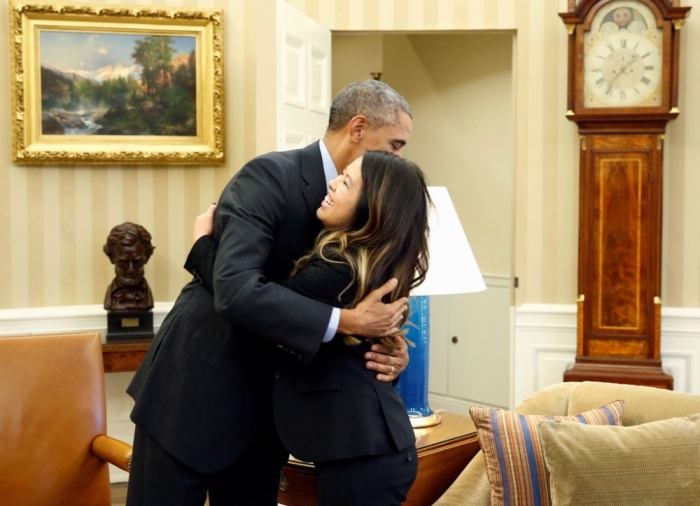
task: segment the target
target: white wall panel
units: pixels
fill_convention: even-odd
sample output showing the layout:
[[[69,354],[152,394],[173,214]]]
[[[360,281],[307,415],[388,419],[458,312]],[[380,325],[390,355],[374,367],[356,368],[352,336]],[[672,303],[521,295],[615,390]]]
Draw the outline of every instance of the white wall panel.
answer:
[[[330,81],[330,67],[329,54],[321,49],[313,45],[309,45],[309,109],[323,115],[325,120],[329,113],[329,105],[331,101],[329,85]]]
[[[285,104],[293,105],[302,108],[307,107],[306,92],[306,45],[303,40],[287,32],[284,39],[284,50],[283,54],[284,62],[283,66],[285,70],[284,75],[283,95]]]
[[[307,138],[305,134],[297,132],[286,131],[284,134],[284,149],[287,150],[303,148],[307,145]]]
[[[526,304],[516,310],[515,329],[514,397],[510,407],[516,406],[536,391],[563,380],[563,374],[568,365],[575,361],[576,347],[576,305],[532,305]],[[700,309],[676,308],[662,309],[661,335],[661,351],[662,365],[674,379],[674,390],[696,394],[700,394],[700,383],[698,375],[700,368]]]

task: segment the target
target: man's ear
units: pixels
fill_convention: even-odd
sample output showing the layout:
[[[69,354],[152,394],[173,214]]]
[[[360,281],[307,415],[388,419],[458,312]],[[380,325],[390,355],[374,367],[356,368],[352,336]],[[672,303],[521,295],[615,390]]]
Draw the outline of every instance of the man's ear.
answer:
[[[365,131],[368,127],[367,119],[362,115],[357,115],[352,118],[349,123],[349,132],[351,136],[354,141],[359,142],[364,137]]]

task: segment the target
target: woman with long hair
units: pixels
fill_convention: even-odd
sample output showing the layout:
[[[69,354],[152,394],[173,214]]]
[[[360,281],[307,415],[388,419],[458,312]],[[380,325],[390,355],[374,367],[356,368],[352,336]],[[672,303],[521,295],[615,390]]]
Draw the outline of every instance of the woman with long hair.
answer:
[[[337,335],[332,341],[322,344],[310,367],[303,366],[297,357],[283,349],[278,357],[273,389],[273,409],[277,432],[286,449],[295,457],[316,464],[319,505],[368,506],[398,506],[404,501],[417,473],[415,437],[403,403],[391,384],[375,381],[373,372],[365,368],[362,357],[371,347],[372,339]],[[316,213],[325,228],[318,237],[313,250],[297,261],[289,278],[281,282],[283,286],[312,298],[341,307],[352,308],[370,292],[394,276],[398,282],[386,302],[405,297],[424,280],[428,266],[428,207],[430,199],[423,174],[415,164],[390,153],[379,151],[369,151],[352,163],[328,185],[330,189]],[[404,312],[397,326],[402,327],[409,316]],[[395,345],[392,337],[381,338],[386,344]],[[205,224],[203,231],[208,232],[211,224]]]

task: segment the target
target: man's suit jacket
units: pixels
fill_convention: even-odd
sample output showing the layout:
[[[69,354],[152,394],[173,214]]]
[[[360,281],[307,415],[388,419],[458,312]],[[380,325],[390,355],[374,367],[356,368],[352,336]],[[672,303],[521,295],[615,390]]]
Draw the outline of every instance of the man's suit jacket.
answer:
[[[135,424],[150,434],[173,456],[199,472],[212,474],[231,464],[249,444],[262,418],[271,416],[271,383],[274,376],[273,349],[278,344],[299,362],[309,363],[318,350],[330,319],[332,307],[299,295],[273,282],[287,277],[295,259],[310,249],[321,227],[314,213],[327,191],[319,147],[316,143],[301,150],[263,155],[246,164],[227,185],[218,203],[214,226],[214,238],[220,243],[214,269],[214,297],[195,279],[184,287],[173,308],[164,320],[142,364],[127,390],[136,402],[131,417]]]

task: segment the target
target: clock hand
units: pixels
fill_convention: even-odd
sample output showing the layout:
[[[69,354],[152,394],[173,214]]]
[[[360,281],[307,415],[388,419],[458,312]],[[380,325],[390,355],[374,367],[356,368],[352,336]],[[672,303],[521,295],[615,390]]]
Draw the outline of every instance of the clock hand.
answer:
[[[619,76],[624,74],[628,67],[639,61],[640,58],[638,53],[632,52],[631,56],[623,66],[619,70],[619,71],[608,84],[610,87],[614,83]]]
[[[632,60],[631,60],[625,64],[620,70],[619,68],[619,73],[617,73],[613,79],[608,83],[609,86],[613,86],[612,85],[619,76],[623,74],[626,69],[632,62]]]

